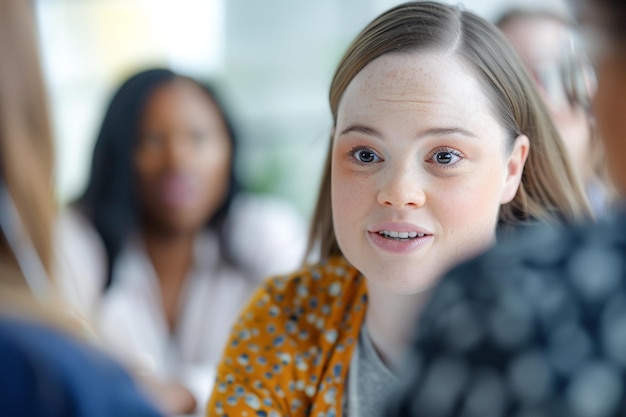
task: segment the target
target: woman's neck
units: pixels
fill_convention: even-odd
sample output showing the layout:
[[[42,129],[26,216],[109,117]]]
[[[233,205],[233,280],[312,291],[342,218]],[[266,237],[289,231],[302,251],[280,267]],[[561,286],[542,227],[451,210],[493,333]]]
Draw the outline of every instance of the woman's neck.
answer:
[[[195,234],[166,235],[155,233],[143,232],[143,243],[148,257],[156,274],[161,291],[162,305],[166,319],[171,330],[174,330],[178,315],[178,305],[186,278],[193,264]]]
[[[171,234],[153,233],[149,231],[143,231],[143,243],[147,253],[156,272],[160,279],[171,279],[171,275],[178,276],[182,272],[186,273],[193,260],[193,250],[195,235],[190,233],[184,234]]]
[[[425,303],[429,293],[402,295],[391,293],[373,284],[368,281],[368,304],[365,322],[369,337],[381,358],[393,372],[397,372],[402,365],[406,349],[409,345],[414,334],[418,315]]]

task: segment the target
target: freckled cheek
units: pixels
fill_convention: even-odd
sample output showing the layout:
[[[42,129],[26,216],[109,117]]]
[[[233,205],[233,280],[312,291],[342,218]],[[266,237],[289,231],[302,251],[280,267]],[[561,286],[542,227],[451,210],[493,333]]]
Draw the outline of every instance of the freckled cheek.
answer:
[[[371,209],[371,202],[375,200],[375,187],[368,178],[361,176],[353,171],[340,166],[334,165],[331,180],[331,188],[333,216],[336,221],[345,224],[355,223],[358,219],[361,213],[366,212]]]
[[[447,223],[447,230],[456,231],[467,229],[474,229],[479,233],[483,232],[489,234],[496,221],[499,207],[499,195],[496,180],[486,182],[473,180],[475,181],[461,181],[447,188],[445,192],[439,193],[431,199],[431,205],[435,212],[439,213],[440,221]]]

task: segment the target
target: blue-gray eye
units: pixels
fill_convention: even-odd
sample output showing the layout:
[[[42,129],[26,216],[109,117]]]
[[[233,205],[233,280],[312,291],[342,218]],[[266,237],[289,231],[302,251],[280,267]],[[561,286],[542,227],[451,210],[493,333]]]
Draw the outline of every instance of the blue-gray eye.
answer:
[[[450,152],[443,151],[441,152],[437,152],[435,156],[436,161],[441,164],[450,164],[455,156]]]
[[[353,154],[354,157],[359,161],[364,163],[368,163],[375,162],[378,158],[376,154],[372,151],[365,149],[359,149],[361,150],[356,150]]]

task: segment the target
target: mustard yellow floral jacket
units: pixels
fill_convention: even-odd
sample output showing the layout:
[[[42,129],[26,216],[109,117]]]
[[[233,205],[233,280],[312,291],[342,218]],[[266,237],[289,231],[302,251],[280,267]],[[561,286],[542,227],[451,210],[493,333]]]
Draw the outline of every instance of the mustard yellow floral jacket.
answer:
[[[290,416],[341,417],[344,384],[352,354],[365,314],[367,295],[365,281],[361,274],[342,258],[338,257],[306,268],[290,276],[271,278],[255,293],[235,324],[217,372],[217,378],[207,410],[207,416],[226,416],[269,417]]]

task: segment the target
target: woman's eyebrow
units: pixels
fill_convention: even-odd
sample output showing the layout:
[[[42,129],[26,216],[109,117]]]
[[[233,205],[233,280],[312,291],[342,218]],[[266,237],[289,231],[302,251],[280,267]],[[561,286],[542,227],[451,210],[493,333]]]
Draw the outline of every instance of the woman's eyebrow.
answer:
[[[351,133],[359,133],[375,137],[382,139],[382,134],[381,134],[376,130],[370,127],[365,126],[361,125],[350,125],[350,126],[343,130],[340,134],[341,135],[345,135]]]
[[[431,128],[419,133],[416,137],[433,136],[462,135],[471,138],[478,138],[475,134],[461,127],[443,127],[439,128]],[[351,133],[359,133],[383,139],[383,135],[376,130],[370,127],[362,125],[357,125],[355,124],[348,127],[341,132],[340,135],[345,135]]]
[[[441,136],[456,135],[454,134],[465,136],[471,138],[478,138],[475,134],[467,130],[460,127],[448,127],[444,128],[432,128],[420,133],[418,137],[427,136]]]

